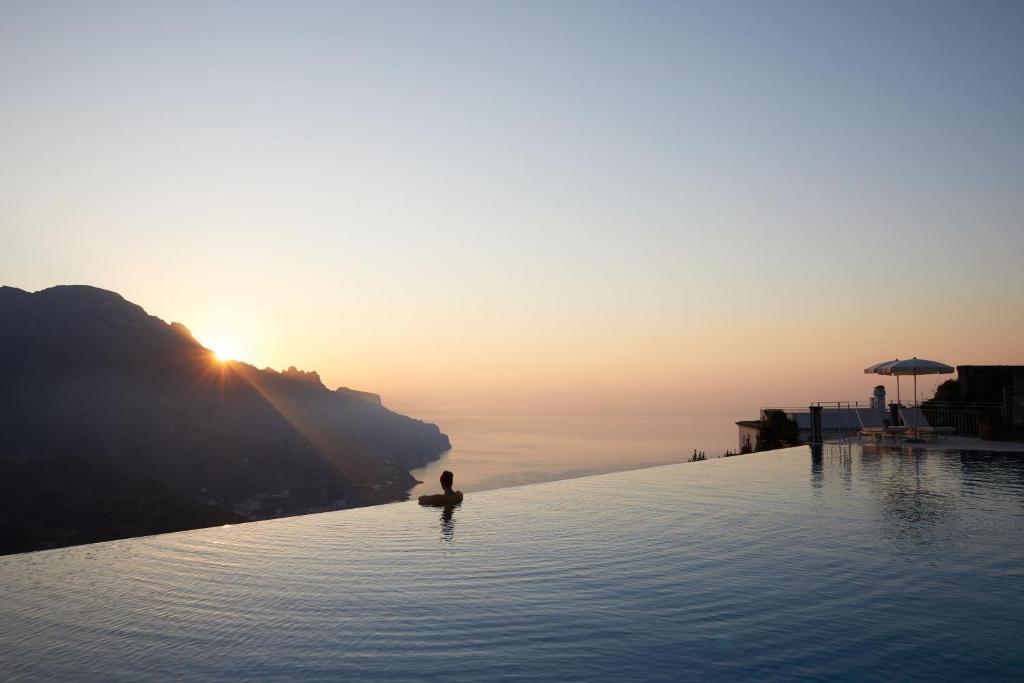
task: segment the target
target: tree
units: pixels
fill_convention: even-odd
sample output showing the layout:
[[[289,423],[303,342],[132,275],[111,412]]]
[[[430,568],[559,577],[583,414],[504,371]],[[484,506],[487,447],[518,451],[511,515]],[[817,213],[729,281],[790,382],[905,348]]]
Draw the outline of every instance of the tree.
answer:
[[[766,410],[758,430],[755,451],[764,451],[800,445],[799,428],[796,422],[792,420],[781,410]]]
[[[960,400],[959,393],[959,385],[958,380],[952,379],[945,381],[937,387],[934,397],[924,402],[928,404],[933,402],[944,403],[956,402]]]

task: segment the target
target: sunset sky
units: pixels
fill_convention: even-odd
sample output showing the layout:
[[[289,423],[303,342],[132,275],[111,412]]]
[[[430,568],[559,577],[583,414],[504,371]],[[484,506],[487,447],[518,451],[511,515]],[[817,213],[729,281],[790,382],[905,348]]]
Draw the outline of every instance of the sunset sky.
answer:
[[[34,291],[57,284],[88,284],[115,290],[164,320],[185,322],[199,340],[262,367],[316,369],[327,383],[381,392],[388,404],[428,416],[452,403],[502,409],[642,411],[656,405],[679,411],[711,406],[745,417],[762,404],[866,398],[875,379],[861,373],[870,363],[915,355],[955,364],[1024,362],[1024,2],[817,2],[121,3],[0,2],[0,283]]]

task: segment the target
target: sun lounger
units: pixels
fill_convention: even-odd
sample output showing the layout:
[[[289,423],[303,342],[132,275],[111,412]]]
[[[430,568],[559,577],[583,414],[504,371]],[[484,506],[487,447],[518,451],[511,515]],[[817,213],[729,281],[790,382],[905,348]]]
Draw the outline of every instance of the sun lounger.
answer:
[[[927,435],[936,436],[945,435],[947,436],[955,431],[955,427],[932,427],[928,422],[922,410],[918,407],[900,409],[901,418],[905,427],[912,431],[916,431],[921,436]]]
[[[908,429],[904,426],[888,426],[884,424],[881,413],[874,409],[867,408],[865,409],[856,409],[857,417],[860,423],[860,434],[864,436],[870,436],[877,439],[892,438],[900,438]]]

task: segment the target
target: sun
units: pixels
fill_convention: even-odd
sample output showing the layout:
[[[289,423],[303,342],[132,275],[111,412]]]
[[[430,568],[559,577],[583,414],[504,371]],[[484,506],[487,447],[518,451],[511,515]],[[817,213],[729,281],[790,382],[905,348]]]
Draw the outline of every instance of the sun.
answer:
[[[239,355],[238,351],[239,349],[238,345],[231,340],[221,337],[213,340],[206,345],[213,353],[217,361],[223,363],[232,360],[238,360]]]

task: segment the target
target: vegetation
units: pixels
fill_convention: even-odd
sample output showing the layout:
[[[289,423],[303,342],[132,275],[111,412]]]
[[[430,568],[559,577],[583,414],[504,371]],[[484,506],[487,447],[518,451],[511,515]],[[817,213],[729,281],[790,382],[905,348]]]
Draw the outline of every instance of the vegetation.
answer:
[[[933,398],[923,402],[923,406],[933,403],[946,403],[957,402],[959,399],[959,385],[957,379],[950,379],[945,381],[937,387]]]
[[[699,452],[695,449],[692,456],[688,460],[687,462],[697,462],[706,460],[706,455],[704,451],[699,451]]]
[[[767,410],[759,428],[755,447],[755,451],[764,451],[800,445],[799,428],[796,422],[792,420],[781,410]]]

